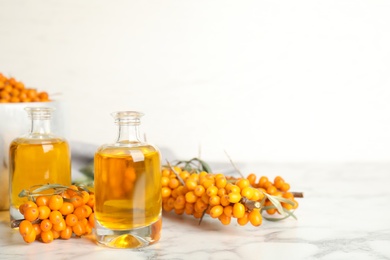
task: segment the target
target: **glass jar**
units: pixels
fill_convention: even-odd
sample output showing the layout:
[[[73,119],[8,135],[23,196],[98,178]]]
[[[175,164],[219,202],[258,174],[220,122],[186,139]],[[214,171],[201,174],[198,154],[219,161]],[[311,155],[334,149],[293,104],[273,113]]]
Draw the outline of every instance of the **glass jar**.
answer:
[[[63,138],[51,133],[51,117],[54,109],[50,107],[26,107],[25,109],[31,121],[31,126],[28,134],[17,138],[11,142],[9,152],[9,170],[10,176],[9,180],[10,186],[10,215],[11,221],[24,218],[19,211],[19,206],[27,201],[27,197],[18,197],[19,193],[24,189],[28,189],[35,185],[52,184],[71,185],[71,156],[68,142]]]
[[[94,162],[95,211],[95,231],[97,242],[102,245],[115,248],[139,248],[157,242],[160,238],[162,222],[161,171],[161,160],[158,148],[141,140],[139,134],[140,119],[144,114],[133,111],[124,111],[112,113],[118,128],[116,143],[101,145],[95,153]]]

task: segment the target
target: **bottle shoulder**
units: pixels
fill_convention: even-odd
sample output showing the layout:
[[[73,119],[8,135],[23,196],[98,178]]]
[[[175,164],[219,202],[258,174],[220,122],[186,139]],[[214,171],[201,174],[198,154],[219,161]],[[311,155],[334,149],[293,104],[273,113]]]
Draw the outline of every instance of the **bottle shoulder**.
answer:
[[[133,152],[140,152],[146,155],[149,154],[160,153],[159,149],[155,146],[151,144],[143,143],[116,143],[112,144],[106,144],[99,146],[95,154],[117,155],[123,155],[130,154]]]

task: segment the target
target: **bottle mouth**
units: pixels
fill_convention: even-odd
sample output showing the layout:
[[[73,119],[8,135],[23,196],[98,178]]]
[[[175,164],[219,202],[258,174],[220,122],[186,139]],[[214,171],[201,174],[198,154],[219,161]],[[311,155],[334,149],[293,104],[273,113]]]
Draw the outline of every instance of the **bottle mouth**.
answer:
[[[52,113],[55,109],[51,107],[26,107],[24,110],[27,112],[29,117],[35,119],[50,119],[52,114]]]
[[[123,124],[140,124],[140,118],[144,115],[142,112],[134,111],[117,111],[119,112],[115,112],[111,113],[112,117],[114,118],[116,123]]]

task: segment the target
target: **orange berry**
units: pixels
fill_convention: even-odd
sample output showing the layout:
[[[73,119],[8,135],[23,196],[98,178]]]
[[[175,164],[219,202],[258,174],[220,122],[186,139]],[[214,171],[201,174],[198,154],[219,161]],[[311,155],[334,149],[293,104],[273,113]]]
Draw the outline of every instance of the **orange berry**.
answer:
[[[216,178],[216,184],[214,184],[218,187],[216,188],[222,189],[220,188],[225,188],[226,184],[227,186],[227,181],[225,177],[224,176],[222,177]]]
[[[246,180],[247,178],[251,186],[255,186],[256,182],[256,178],[257,178],[255,174],[254,173],[250,173],[246,178]]]
[[[169,182],[168,184],[169,188],[173,189],[177,188],[180,184],[179,180],[176,178],[170,178]]]
[[[254,194],[254,188],[253,188],[249,186],[244,188],[241,191],[241,196],[245,197],[250,200],[251,200]]]
[[[233,208],[230,204],[229,206],[224,207],[224,214],[229,217],[230,217],[232,216]]]
[[[261,176],[258,183],[258,187],[264,188],[265,183],[268,182],[268,178],[265,176]]]
[[[24,215],[24,211],[26,208],[33,207],[37,208],[37,204],[32,201],[26,201],[26,202],[19,206],[19,212]]]
[[[24,210],[24,218],[29,221],[33,221],[37,219],[38,219],[39,215],[39,211],[38,208],[34,207],[29,207]]]
[[[89,198],[90,194],[86,191],[85,190],[81,191],[81,196],[83,200],[83,204],[87,204],[89,200]]]
[[[195,203],[197,199],[197,197],[194,193],[193,191],[190,191],[185,194],[185,198],[186,202],[191,203]]]
[[[272,185],[267,188],[267,193],[271,195],[275,194],[277,191],[276,187]]]
[[[53,229],[51,231],[53,235],[53,239],[56,239],[60,237],[60,231],[57,231]]]
[[[48,196],[40,195],[42,196],[38,196],[36,199],[36,205],[39,206],[48,206],[49,197]]]
[[[40,235],[41,231],[41,229],[40,224],[36,223],[34,225],[33,223],[33,227],[35,231],[37,239]]]
[[[65,229],[60,232],[60,237],[61,239],[65,239],[66,240],[71,238],[73,233],[72,227],[68,226],[66,226]]]
[[[78,220],[81,220],[87,217],[87,212],[86,208],[85,208],[82,206],[75,208],[74,212],[72,213],[77,216]]]
[[[229,225],[231,221],[231,217],[230,216],[226,216],[223,212],[218,218],[223,225]]]
[[[63,203],[63,197],[57,194],[56,195],[52,195],[49,200],[48,205],[51,210],[56,211],[60,209],[62,207]]]
[[[262,216],[259,209],[253,209],[249,214],[249,220],[253,226],[260,226],[262,223]]]
[[[205,193],[205,188],[201,185],[197,185],[194,190],[194,194],[199,197],[200,197],[204,194],[202,193]]]
[[[238,179],[235,184],[236,185],[242,190],[243,189],[246,187],[249,187],[250,185],[250,183],[248,179],[242,178],[240,179]]]
[[[48,219],[44,219],[40,224],[41,231],[47,231],[51,230],[53,225],[52,222]]]
[[[51,211],[49,207],[44,205],[43,206],[39,206],[38,209],[39,213],[39,217],[38,218],[42,220],[45,219],[47,219],[49,216]]]
[[[280,190],[284,192],[288,191],[290,188],[290,187],[289,183],[286,183],[286,182],[281,186]]]
[[[227,197],[229,202],[232,203],[236,203],[240,201],[242,197],[241,196],[239,193],[232,192],[228,194]]]
[[[161,183],[162,187],[167,187],[169,182],[169,178],[167,176],[163,176],[161,179]]]
[[[210,211],[210,213],[209,213],[212,218],[218,218],[224,211],[222,206],[220,205],[215,205],[217,206],[213,206]]]
[[[95,202],[95,195],[92,193],[90,193],[89,201],[88,201],[87,205],[91,207],[92,208],[94,208]]]
[[[35,241],[36,237],[36,233],[34,229],[32,229],[27,235],[23,236],[23,240],[27,243],[31,243]]]
[[[195,189],[198,184],[197,185],[197,181],[192,178],[188,178],[185,182],[185,184],[188,189],[189,190],[191,191]]]
[[[70,197],[72,197],[76,195],[79,195],[78,187],[76,185],[72,185],[68,187],[67,192],[68,193]]]
[[[70,201],[73,205],[75,209],[76,208],[84,204],[83,202],[83,198],[79,195],[75,195],[73,196],[72,196]]]
[[[41,240],[45,243],[51,243],[54,239],[54,238],[53,234],[51,230],[47,231],[42,231],[41,234]]]
[[[89,225],[92,227],[96,226],[95,225],[95,218],[94,213],[91,213],[88,219]]]
[[[233,216],[236,218],[240,218],[244,216],[245,212],[245,206],[241,203],[235,203],[233,206]]]
[[[161,194],[162,192],[162,198],[169,198],[172,192],[172,190],[168,187],[164,187],[166,186],[162,187]]]
[[[237,218],[237,223],[242,226],[246,225],[249,221],[249,212],[245,212],[243,217],[239,218]]]
[[[85,232],[85,227],[81,221],[78,221],[73,227],[72,225],[72,230],[75,235],[78,236],[82,236]]]
[[[206,193],[209,197],[217,195],[218,191],[218,187],[214,186],[209,186],[206,191]]]
[[[54,224],[59,224],[63,219],[63,218],[62,214],[58,211],[56,210],[52,210],[54,211],[50,212],[49,218],[52,223],[52,224],[56,225]]]
[[[73,214],[70,214],[66,216],[65,221],[67,226],[73,227],[78,221],[78,220],[77,216]]]
[[[63,219],[59,222],[61,223],[55,224],[53,225],[52,229],[58,232],[59,232],[65,229],[66,225],[66,223],[64,219]]]
[[[66,215],[70,214],[74,211],[74,207],[72,203],[68,202],[63,202],[63,204],[61,208],[59,210],[61,214],[65,216]]]
[[[27,235],[33,230],[33,226],[31,222],[27,220],[23,220],[19,225],[19,232],[22,236],[26,236]]]
[[[221,198],[217,195],[214,195],[210,197],[209,200],[209,205],[212,206],[220,205]]]

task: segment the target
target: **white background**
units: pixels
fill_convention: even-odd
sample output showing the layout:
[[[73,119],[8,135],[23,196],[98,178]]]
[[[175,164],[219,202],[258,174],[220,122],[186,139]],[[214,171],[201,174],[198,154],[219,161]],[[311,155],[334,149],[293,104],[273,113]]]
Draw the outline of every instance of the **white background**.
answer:
[[[24,82],[27,86],[45,90],[67,103],[68,139],[98,144],[114,141],[116,130],[110,113],[119,110],[138,110],[144,112],[143,127],[149,141],[158,146],[171,149],[178,158],[187,159],[197,156],[200,148],[202,159],[228,161],[225,150],[234,161],[297,162],[328,161],[390,161],[390,1],[369,0],[233,1],[212,0],[182,1],[167,0],[163,1],[43,0],[0,0],[0,72]]]

